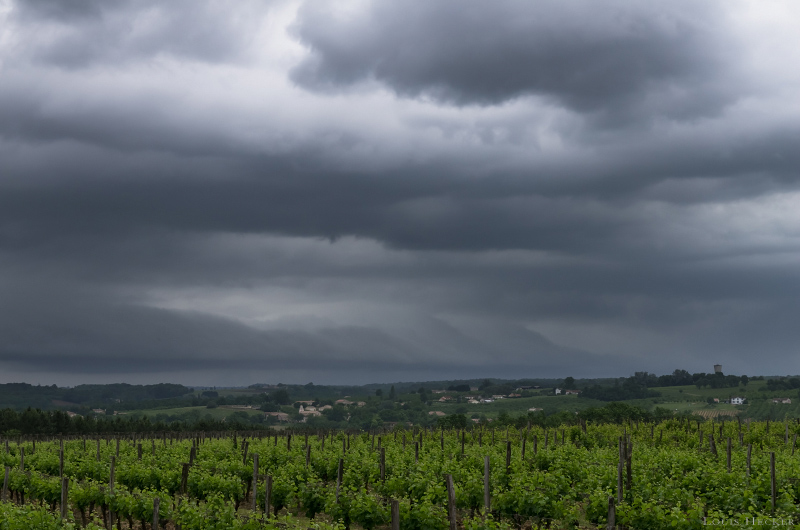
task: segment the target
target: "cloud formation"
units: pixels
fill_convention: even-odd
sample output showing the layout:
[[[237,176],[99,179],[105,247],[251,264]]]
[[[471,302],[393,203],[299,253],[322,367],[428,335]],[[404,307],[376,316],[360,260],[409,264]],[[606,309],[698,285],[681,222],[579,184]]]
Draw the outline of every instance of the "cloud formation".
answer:
[[[0,365],[4,379],[51,383],[120,380],[224,384],[264,382],[362,382],[492,375],[506,377],[626,375],[630,371],[708,370],[716,362],[737,373],[789,373],[799,336],[791,317],[798,309],[800,113],[794,97],[800,78],[786,67],[797,44],[796,7],[790,3],[677,2],[666,6],[580,2],[335,2],[286,1],[243,3],[235,10],[213,1],[184,3],[8,1],[0,2],[0,254]]]
[[[497,105],[516,98],[537,95],[581,113],[620,114],[641,114],[638,118],[695,116],[719,111],[735,94],[727,87],[740,43],[724,27],[725,14],[720,3],[672,2],[669,6],[613,2],[599,6],[589,1],[553,1],[530,3],[514,0],[491,3],[454,1],[436,2],[413,1],[404,3],[370,2],[357,9],[344,9],[338,4],[306,3],[296,26],[296,33],[312,52],[291,74],[303,86],[318,90],[331,90],[373,80],[385,84],[403,97],[426,97],[446,104],[465,105]]]

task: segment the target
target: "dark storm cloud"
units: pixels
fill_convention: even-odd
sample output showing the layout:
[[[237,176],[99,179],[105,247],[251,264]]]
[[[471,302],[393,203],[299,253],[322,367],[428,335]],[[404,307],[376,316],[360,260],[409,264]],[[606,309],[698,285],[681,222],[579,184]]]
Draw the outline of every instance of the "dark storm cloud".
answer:
[[[241,58],[242,44],[255,30],[257,12],[243,2],[235,12],[223,3],[211,1],[146,2],[119,0],[109,2],[92,0],[59,1],[53,0],[35,0],[15,3],[14,16],[20,25],[38,30],[31,34],[19,51],[39,61],[65,68],[83,68],[105,64],[117,68],[129,61],[143,60],[159,56],[200,61],[218,62]]]
[[[800,127],[792,99],[796,83],[768,43],[793,41],[775,27],[752,48],[747,40],[760,35],[731,4],[682,2],[656,7],[624,2],[606,3],[602,11],[589,2],[301,3],[246,4],[244,12],[215,3],[41,2],[13,3],[0,17],[11,29],[0,42],[0,374],[86,374],[135,374],[139,381],[184,377],[187,383],[300,381],[364,382],[364,377],[393,381],[396,373],[416,379],[474,376],[623,375],[632,370],[707,370],[710,358],[740,372],[782,366],[799,338],[790,317],[800,309],[798,188]]]
[[[178,311],[138,305],[122,296],[112,299],[95,286],[73,284],[70,288],[41,278],[22,287],[5,282],[0,286],[5,302],[0,308],[0,332],[3,337],[2,361],[18,372],[34,372],[46,369],[72,373],[78,367],[82,373],[146,373],[155,371],[166,374],[190,370],[198,372],[252,370],[276,374],[286,373],[300,365],[313,365],[315,370],[352,371],[367,365],[373,370],[416,370],[422,364],[428,372],[457,364],[462,368],[483,366],[486,348],[493,348],[494,373],[510,373],[536,364],[540,369],[569,360],[593,364],[591,356],[583,352],[559,347],[535,333],[518,326],[483,325],[493,334],[470,335],[438,319],[417,319],[412,327],[387,331],[367,326],[350,325],[309,329],[290,328],[257,329],[230,319],[189,311]],[[22,279],[27,275],[21,272],[15,278]],[[484,342],[491,337],[493,345]]]
[[[416,0],[400,3],[385,1],[368,2],[360,11],[337,8],[336,4],[306,3],[300,13],[295,32],[313,53],[293,71],[293,80],[314,90],[332,90],[372,79],[385,83],[399,94],[408,97],[424,96],[455,105],[492,105],[525,95],[543,95],[580,112],[630,112],[631,107],[646,115],[695,117],[719,110],[733,95],[724,84],[738,45],[718,29],[723,13],[716,2],[672,2],[668,5],[629,2],[551,1],[531,3],[519,0],[505,0],[498,2],[462,1],[428,2]]]

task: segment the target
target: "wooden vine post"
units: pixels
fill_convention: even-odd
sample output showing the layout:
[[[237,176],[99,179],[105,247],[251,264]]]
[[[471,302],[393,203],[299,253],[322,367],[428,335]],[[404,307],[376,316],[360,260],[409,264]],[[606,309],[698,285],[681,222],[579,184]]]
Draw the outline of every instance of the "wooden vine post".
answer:
[[[69,481],[68,477],[61,477],[61,503],[60,507],[61,511],[60,515],[62,520],[64,520],[67,518],[68,508],[68,485]]]
[[[612,530],[616,527],[616,523],[615,518],[616,518],[615,507],[615,501],[613,496],[609,496],[608,501],[608,510],[606,530]]]
[[[271,504],[272,486],[273,480],[272,475],[267,475],[265,479],[265,516],[269,519]],[[337,503],[338,501],[338,487],[337,489]]]
[[[339,496],[342,482],[343,474],[343,460],[344,459],[340,458],[338,464],[337,476],[336,491],[336,496],[335,496],[337,505],[339,502]]]
[[[160,507],[160,497],[155,497],[153,501],[153,509],[152,530],[158,530],[160,521],[160,513],[159,515]]]
[[[772,513],[774,514],[776,507],[776,496],[777,492],[776,485],[775,455],[775,452],[770,452],[770,470],[771,492],[771,501]]]
[[[617,502],[622,504],[623,498],[623,468],[625,459],[624,454],[623,441],[622,437],[619,437],[619,450],[619,459],[617,473]]]
[[[253,468],[252,485],[251,489],[252,493],[252,501],[251,503],[253,512],[256,512],[257,508],[257,489],[258,479],[259,461],[259,457],[258,453],[253,453]]]
[[[115,490],[115,476],[116,456],[112,456],[110,464],[109,481],[109,491],[112,496]],[[109,521],[111,528],[113,528],[115,520],[114,512],[109,509]]]
[[[8,499],[9,477],[10,473],[10,468],[7,466],[5,466],[5,470],[2,491],[0,498],[0,502],[6,502]]]
[[[391,530],[400,530],[399,502],[398,500],[392,498],[391,503]]]
[[[447,507],[449,523],[449,530],[457,530],[456,510],[455,493],[452,474],[445,474],[447,494]]]
[[[484,507],[485,511],[484,514],[485,516],[489,514],[491,510],[490,480],[490,457],[485,455],[484,462]]]

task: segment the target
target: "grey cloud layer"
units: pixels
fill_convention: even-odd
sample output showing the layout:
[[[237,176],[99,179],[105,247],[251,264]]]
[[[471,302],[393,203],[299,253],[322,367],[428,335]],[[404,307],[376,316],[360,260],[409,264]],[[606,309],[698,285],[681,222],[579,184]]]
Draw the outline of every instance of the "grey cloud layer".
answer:
[[[749,47],[726,3],[676,3],[659,7],[612,1],[601,12],[588,2],[380,2],[331,4],[278,2],[233,10],[216,3],[15,2],[5,20],[14,30],[0,40],[0,362],[6,374],[43,374],[48,366],[93,377],[129,372],[159,380],[188,370],[211,385],[216,373],[229,378],[302,378],[311,372],[338,381],[401,374],[425,379],[469,375],[587,375],[637,370],[706,369],[711,359],[741,371],[782,370],[799,337],[790,317],[798,311],[800,218],[797,214],[800,123],[790,100],[791,79],[754,78],[739,57]]]
[[[240,59],[243,46],[256,28],[257,19],[263,12],[244,2],[239,4],[236,11],[222,2],[202,2],[180,1],[166,5],[159,2],[133,2],[125,0],[110,2],[87,0],[56,2],[49,0],[35,0],[14,3],[14,18],[21,27],[34,30],[26,33],[26,39],[18,50],[35,60],[63,68],[83,68],[104,64],[115,69],[129,62],[151,59],[158,56],[197,61],[219,62]]]
[[[373,79],[386,84],[402,96],[423,96],[458,105],[489,105],[528,95],[543,95],[580,112],[642,113],[638,118],[662,115],[691,117],[716,112],[730,100],[731,91],[725,87],[738,46],[719,26],[724,14],[718,3],[672,2],[668,5],[610,1],[599,7],[593,1],[550,1],[533,3],[516,0],[494,2],[466,1],[425,2],[418,0],[400,3],[385,1],[371,2],[361,11],[341,10],[332,4],[306,3],[296,27],[297,34],[313,53],[293,71],[293,78],[303,86],[324,91]]]

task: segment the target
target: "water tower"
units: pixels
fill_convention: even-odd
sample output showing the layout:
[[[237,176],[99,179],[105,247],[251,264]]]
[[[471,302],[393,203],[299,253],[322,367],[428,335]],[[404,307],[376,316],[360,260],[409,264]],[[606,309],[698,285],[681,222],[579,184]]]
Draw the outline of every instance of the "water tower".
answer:
[[[714,372],[717,373],[722,373],[722,365],[718,364],[715,364],[714,367]]]

